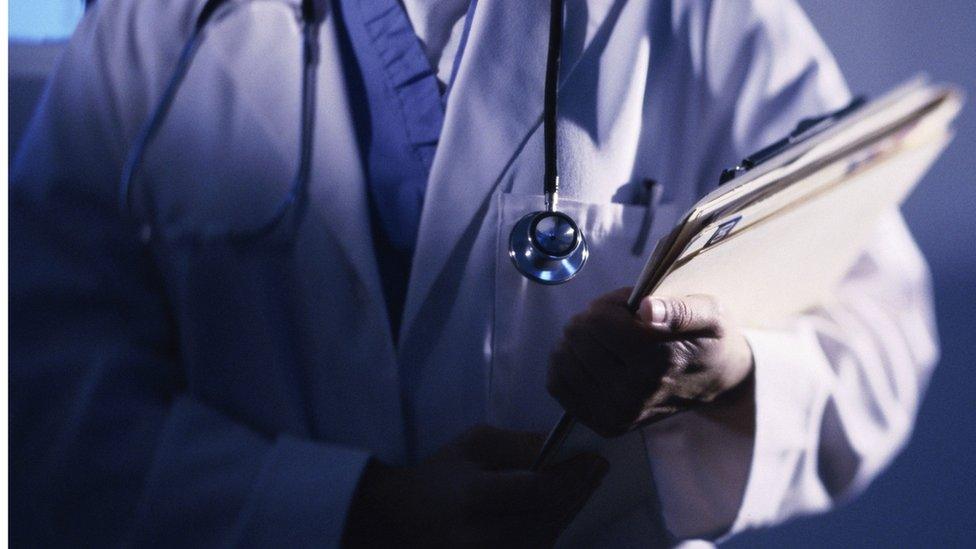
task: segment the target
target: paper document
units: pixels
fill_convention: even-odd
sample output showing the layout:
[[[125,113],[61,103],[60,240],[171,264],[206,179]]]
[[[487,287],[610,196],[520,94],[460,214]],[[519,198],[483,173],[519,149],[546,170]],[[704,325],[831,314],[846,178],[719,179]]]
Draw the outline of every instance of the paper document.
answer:
[[[835,288],[867,246],[880,217],[898,208],[952,139],[951,123],[963,104],[962,94],[956,87],[930,84],[921,76],[873,101],[854,104],[832,116],[804,122],[782,142],[759,152],[722,175],[727,182],[700,200],[658,244],[648,260],[629,300],[633,310],[645,295],[680,296],[703,293],[715,296],[728,314],[745,327],[770,328],[786,325],[807,309],[831,301]],[[540,466],[567,458],[583,450],[600,452],[612,462],[607,479],[567,531],[566,539],[586,539],[615,521],[659,521],[648,458],[640,430],[608,442],[566,417],[540,455]]]

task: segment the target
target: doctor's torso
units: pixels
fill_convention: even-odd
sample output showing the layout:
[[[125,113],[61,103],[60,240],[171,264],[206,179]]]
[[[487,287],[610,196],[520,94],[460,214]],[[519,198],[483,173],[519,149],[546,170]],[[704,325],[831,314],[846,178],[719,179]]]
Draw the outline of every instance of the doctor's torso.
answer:
[[[562,413],[545,388],[549,356],[568,320],[596,297],[634,282],[656,243],[697,199],[715,187],[722,169],[788,133],[800,119],[838,109],[850,98],[833,58],[795,2],[779,0],[566,0],[558,91],[559,209],[577,222],[590,248],[584,269],[565,285],[545,286],[523,278],[509,257],[509,235],[519,219],[543,208],[544,152],[543,106],[549,2],[389,0],[100,0],[90,8],[55,70],[11,172],[11,340],[12,432],[21,532],[59,539],[255,545],[339,544],[364,469],[375,459],[394,466],[419,464],[473,424],[546,432]],[[624,486],[602,515],[578,514],[566,537],[588,546],[662,542],[670,538],[712,538],[823,510],[863,489],[903,444],[936,355],[925,264],[895,211],[829,303],[800,317],[796,329],[751,331],[754,391],[735,400],[735,414],[691,410],[600,444],[606,458],[619,447],[636,467],[612,467],[604,485]],[[201,12],[211,16],[195,42]]]
[[[520,217],[541,207],[543,152],[541,124],[547,12],[545,4],[481,1],[473,12],[464,52],[456,69],[426,187],[397,342],[391,332],[374,250],[365,165],[353,113],[361,97],[343,65],[344,29],[332,12],[322,22],[311,175],[306,196],[282,225],[256,242],[196,237],[222,229],[247,230],[267,220],[289,189],[298,158],[302,43],[293,5],[286,2],[233,2],[213,23],[131,189],[135,215],[144,221],[145,244],[155,257],[178,330],[178,348],[191,393],[266,432],[288,432],[369,449],[393,463],[420,460],[470,425],[487,422],[506,427],[546,431],[561,411],[544,389],[547,358],[567,319],[600,293],[633,283],[653,245],[696,198],[714,186],[721,166],[793,122],[772,121],[761,129],[736,125],[736,117],[753,108],[737,62],[743,56],[770,55],[762,43],[747,45],[742,36],[764,24],[757,18],[736,22],[721,48],[703,38],[704,21],[726,22],[736,10],[689,2],[569,2],[559,99],[560,208],[577,220],[590,245],[590,259],[578,278],[562,286],[541,286],[519,276],[508,257],[508,233]],[[125,139],[117,144],[121,156],[164,86],[199,2],[183,1],[160,7],[114,4],[124,9],[94,15],[138,46],[126,54],[101,45],[119,96],[105,118],[118,117]],[[653,178],[661,189],[648,194],[644,181]],[[155,24],[130,26],[146,17]]]

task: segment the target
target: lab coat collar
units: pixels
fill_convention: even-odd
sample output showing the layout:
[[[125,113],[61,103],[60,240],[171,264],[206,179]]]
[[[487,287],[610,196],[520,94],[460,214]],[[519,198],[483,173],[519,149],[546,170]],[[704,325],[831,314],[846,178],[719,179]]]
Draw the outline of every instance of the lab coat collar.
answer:
[[[427,187],[405,307],[399,347],[403,347],[418,319],[421,307],[436,284],[456,288],[450,277],[462,277],[463,269],[445,269],[447,265],[467,265],[474,238],[505,173],[533,132],[541,124],[550,3],[542,1],[512,3],[489,0],[477,3],[468,39],[452,88],[440,141]],[[569,2],[564,39],[561,84],[567,81],[608,15],[621,0],[590,0],[590,2]],[[539,180],[540,196],[543,176],[540,166]]]

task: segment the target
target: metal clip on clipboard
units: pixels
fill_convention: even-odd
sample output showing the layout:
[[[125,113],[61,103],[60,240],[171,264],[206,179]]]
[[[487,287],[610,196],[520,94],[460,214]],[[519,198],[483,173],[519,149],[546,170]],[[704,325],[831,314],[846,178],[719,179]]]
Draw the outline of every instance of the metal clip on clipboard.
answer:
[[[779,154],[787,149],[820,133],[864,105],[867,101],[866,96],[857,96],[846,106],[836,111],[821,116],[808,118],[801,120],[792,132],[783,138],[746,157],[736,166],[723,170],[719,179],[719,184],[722,185]]]

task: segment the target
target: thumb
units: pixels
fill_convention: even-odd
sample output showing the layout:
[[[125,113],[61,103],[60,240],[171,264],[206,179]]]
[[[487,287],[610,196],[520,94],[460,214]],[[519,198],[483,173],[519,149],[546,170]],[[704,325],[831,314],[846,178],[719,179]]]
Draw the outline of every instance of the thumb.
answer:
[[[659,297],[648,296],[641,301],[638,311],[638,315],[641,320],[656,330],[679,334],[683,333],[713,330],[719,327],[721,321],[718,303],[713,297],[706,295],[691,295],[681,298]]]

